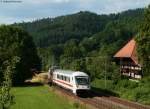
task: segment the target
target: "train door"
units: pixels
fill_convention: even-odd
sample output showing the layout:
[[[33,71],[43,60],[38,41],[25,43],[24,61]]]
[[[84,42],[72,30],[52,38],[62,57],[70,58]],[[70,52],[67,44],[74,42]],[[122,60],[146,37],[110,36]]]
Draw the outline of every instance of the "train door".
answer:
[[[75,77],[73,75],[71,78],[71,82],[73,87],[72,90],[75,95],[76,95],[76,86]]]

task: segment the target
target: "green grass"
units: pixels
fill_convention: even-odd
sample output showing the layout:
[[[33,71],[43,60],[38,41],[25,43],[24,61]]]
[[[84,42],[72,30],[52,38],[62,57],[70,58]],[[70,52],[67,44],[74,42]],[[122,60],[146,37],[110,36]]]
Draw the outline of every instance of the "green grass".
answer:
[[[105,80],[100,79],[96,79],[90,84],[92,85],[94,90],[107,93],[108,94],[118,96],[122,98],[127,99],[132,101],[141,103],[142,104],[150,105],[150,85],[149,80],[150,82],[150,77],[146,77],[148,78],[144,78],[137,83],[137,82],[130,81],[126,79],[118,80],[119,81],[115,83],[111,80],[107,80],[105,83]]]
[[[54,92],[48,90],[48,87],[44,86],[38,86],[36,87],[20,87],[14,88],[12,89],[12,93],[13,93],[15,97],[15,101],[16,103],[12,105],[10,109],[75,109],[74,104],[72,102],[68,102],[67,98],[56,95]]]

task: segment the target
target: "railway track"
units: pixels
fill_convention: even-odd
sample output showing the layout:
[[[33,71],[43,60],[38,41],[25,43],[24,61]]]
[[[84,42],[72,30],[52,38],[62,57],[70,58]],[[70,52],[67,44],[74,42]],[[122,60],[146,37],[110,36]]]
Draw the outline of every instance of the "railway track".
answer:
[[[107,96],[103,94],[101,94],[97,92],[91,91],[93,92],[91,94],[99,96],[95,98],[98,99],[102,99],[108,101],[108,102],[111,101],[113,105],[117,105],[122,109],[122,108],[129,109],[150,109],[150,106],[148,106],[137,103],[129,101],[116,97],[107,95]]]
[[[55,89],[60,91],[60,92],[64,94],[62,95],[66,95],[75,99],[85,104],[91,105],[93,107],[97,109],[150,109],[150,106],[140,105],[142,104],[132,102],[125,100],[112,96],[106,96],[102,94],[97,92],[91,91],[85,94],[82,95],[84,96],[76,96],[69,91],[64,89],[57,86],[54,86]]]

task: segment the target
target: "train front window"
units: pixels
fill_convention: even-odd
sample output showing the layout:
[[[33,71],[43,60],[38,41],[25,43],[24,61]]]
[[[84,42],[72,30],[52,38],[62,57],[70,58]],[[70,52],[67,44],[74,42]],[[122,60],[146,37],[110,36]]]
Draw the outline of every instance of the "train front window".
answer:
[[[76,78],[76,83],[79,85],[88,85],[89,83],[88,77],[82,76],[78,76],[74,77]]]

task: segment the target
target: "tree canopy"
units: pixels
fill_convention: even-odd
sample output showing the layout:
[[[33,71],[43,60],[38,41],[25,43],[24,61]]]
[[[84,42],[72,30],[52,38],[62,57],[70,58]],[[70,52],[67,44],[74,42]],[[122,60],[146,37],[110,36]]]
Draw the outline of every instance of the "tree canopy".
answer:
[[[47,47],[52,45],[63,44],[70,40],[75,39],[81,41],[85,38],[91,37],[93,35],[103,30],[108,23],[113,22],[117,22],[122,24],[130,30],[135,33],[137,32],[138,28],[138,26],[143,19],[142,20],[143,16],[144,9],[138,9],[134,10],[130,10],[120,13],[116,14],[104,15],[98,15],[98,14],[86,11],[82,11],[74,14],[56,17],[57,18],[46,18],[38,20],[31,22],[26,22],[15,24],[13,25],[19,26],[23,28],[27,31],[28,31],[31,36],[33,36],[33,39],[35,43],[38,47]]]
[[[144,68],[144,71],[145,75],[150,75],[150,4],[147,9],[145,11],[145,15],[144,20],[141,26],[140,33],[137,35],[136,40],[138,45],[137,50],[139,57],[140,61]]]
[[[1,75],[0,77],[2,81],[3,74],[2,72],[6,69],[4,68],[6,67],[2,66],[5,61],[10,60],[15,56],[16,56],[20,58],[20,62],[16,65],[15,73],[13,75],[13,83],[16,84],[20,84],[24,82],[24,80],[28,78],[32,75],[30,70],[33,68],[37,67],[37,65],[40,61],[37,54],[36,48],[33,42],[32,38],[28,33],[21,29],[17,27],[3,25],[1,26],[0,27],[0,68],[1,66],[0,75]]]

